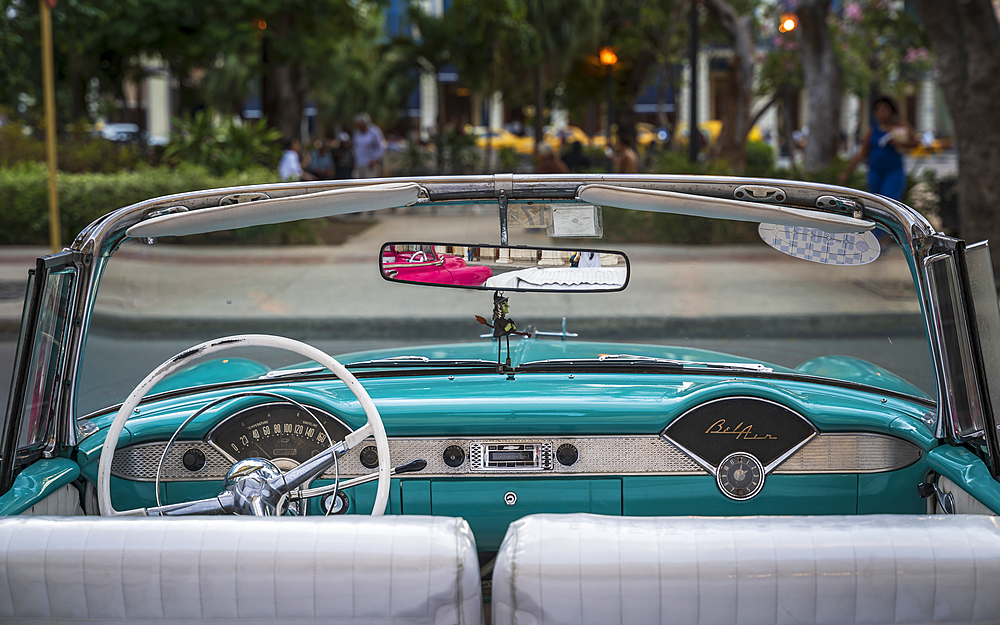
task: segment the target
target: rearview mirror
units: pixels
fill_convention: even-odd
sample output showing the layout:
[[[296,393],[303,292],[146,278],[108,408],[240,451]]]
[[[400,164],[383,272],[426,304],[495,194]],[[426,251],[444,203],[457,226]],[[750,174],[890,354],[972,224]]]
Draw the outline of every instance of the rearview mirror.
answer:
[[[609,292],[623,290],[628,284],[630,268],[627,256],[622,252],[591,249],[477,245],[448,243],[406,242],[390,242],[382,246],[380,257],[380,272],[385,280],[414,284],[485,290],[561,292]]]

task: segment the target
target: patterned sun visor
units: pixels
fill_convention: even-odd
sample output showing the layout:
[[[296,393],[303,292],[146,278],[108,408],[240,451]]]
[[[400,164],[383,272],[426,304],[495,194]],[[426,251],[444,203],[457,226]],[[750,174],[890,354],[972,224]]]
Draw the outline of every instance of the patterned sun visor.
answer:
[[[837,265],[861,265],[869,263],[877,259],[880,253],[880,245],[874,234],[869,231],[857,233],[831,233],[812,228],[760,223],[758,231],[765,243],[779,251],[791,256],[813,262]]]

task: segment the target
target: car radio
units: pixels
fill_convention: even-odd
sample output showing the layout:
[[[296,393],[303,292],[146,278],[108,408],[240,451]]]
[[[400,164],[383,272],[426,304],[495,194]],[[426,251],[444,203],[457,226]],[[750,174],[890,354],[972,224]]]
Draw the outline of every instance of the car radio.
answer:
[[[536,471],[552,469],[552,448],[551,443],[517,443],[484,441],[470,443],[470,471]]]

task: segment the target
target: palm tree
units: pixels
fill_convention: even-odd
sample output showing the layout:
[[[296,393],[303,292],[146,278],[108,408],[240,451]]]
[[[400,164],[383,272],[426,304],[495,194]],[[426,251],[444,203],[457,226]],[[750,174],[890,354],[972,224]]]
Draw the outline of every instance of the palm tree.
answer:
[[[545,107],[545,91],[546,79],[551,82],[564,78],[569,73],[573,62],[579,55],[596,52],[599,41],[604,0],[525,0],[528,21],[535,34],[538,54],[533,69],[535,106],[534,129],[536,155],[543,139],[543,111]]]

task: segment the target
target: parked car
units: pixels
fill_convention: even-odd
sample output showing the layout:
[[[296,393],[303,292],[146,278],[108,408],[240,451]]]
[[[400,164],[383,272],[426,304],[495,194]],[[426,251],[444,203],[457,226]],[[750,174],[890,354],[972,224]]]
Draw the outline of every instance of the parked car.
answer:
[[[484,606],[498,623],[781,622],[997,622],[1000,618],[1000,483],[1000,439],[994,405],[1000,405],[1000,315],[988,244],[945,237],[915,210],[879,195],[806,182],[688,176],[502,175],[287,183],[181,193],[119,208],[85,228],[66,250],[39,258],[31,271],[0,455],[0,592],[0,618],[43,620],[242,620],[479,623]],[[371,211],[378,220],[337,247],[264,247],[257,243],[214,248],[182,244],[189,235],[313,219]],[[470,259],[468,250],[500,267],[556,269],[561,279],[496,291],[473,280],[401,280],[400,266]],[[757,244],[699,245],[682,238],[708,219],[762,239]],[[599,271],[617,276],[611,281],[586,277]],[[271,517],[243,523],[232,515]],[[185,516],[183,521],[133,517]]]
[[[483,285],[492,275],[490,268],[482,265],[469,266],[462,257],[437,251],[433,245],[408,246],[404,245],[392,245],[383,247],[382,256],[382,270],[387,276],[401,281],[476,286]]]

